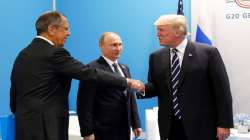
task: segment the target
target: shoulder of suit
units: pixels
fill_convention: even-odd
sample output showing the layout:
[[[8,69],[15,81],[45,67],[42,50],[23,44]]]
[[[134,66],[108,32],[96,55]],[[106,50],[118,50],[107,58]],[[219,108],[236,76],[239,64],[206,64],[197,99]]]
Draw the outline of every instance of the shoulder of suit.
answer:
[[[160,49],[155,51],[149,55],[153,56],[151,55],[156,55],[168,52],[169,50],[169,48],[168,47],[164,47]]]
[[[48,55],[56,53],[57,54],[61,54],[63,53],[70,54],[65,48],[61,47],[55,47],[48,42],[42,39],[38,38],[34,38],[27,48],[32,47],[30,48],[34,47],[39,49],[42,50],[46,51],[48,54]]]
[[[92,61],[87,64],[88,66],[96,68],[103,66],[102,65],[100,61],[100,59],[96,59]]]
[[[188,46],[190,51],[190,49],[198,53],[202,53],[200,54],[204,53],[208,53],[208,54],[212,53],[217,50],[217,48],[213,46],[202,43],[194,42],[189,42]]]
[[[207,44],[196,42],[190,42],[192,48],[193,47],[200,49],[214,49],[215,47]]]
[[[38,53],[45,56],[52,56],[54,55],[59,56],[57,55],[61,56],[59,55],[64,54],[70,55],[68,51],[65,49],[61,47],[53,47],[52,45],[45,41],[41,39],[37,38],[33,39],[31,43],[19,53]]]
[[[51,49],[49,49],[48,54],[49,55],[61,57],[61,56],[70,57],[71,57],[70,53],[65,49],[62,47],[51,47]]]
[[[40,38],[34,38],[31,43],[31,45],[40,46],[51,48],[54,48],[50,43],[45,40],[44,40]]]

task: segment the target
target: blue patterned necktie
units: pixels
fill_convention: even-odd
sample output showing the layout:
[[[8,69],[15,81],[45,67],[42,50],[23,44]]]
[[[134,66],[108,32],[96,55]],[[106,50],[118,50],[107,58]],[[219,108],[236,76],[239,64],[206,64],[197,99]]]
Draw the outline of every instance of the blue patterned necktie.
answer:
[[[181,108],[179,102],[181,100],[179,100],[177,95],[178,91],[178,87],[180,75],[180,65],[179,58],[177,54],[178,50],[176,49],[172,49],[173,57],[172,56],[171,67],[171,75],[172,91],[172,101],[174,113],[174,115],[177,119],[181,119],[182,117],[181,112]]]

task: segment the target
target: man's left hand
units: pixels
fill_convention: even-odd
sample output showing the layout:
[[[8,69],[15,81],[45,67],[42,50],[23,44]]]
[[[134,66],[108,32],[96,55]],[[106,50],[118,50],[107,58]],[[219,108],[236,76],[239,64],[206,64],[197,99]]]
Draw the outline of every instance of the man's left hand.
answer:
[[[140,136],[142,132],[142,129],[141,128],[137,128],[133,130],[134,134],[136,138]]]
[[[217,130],[217,136],[218,140],[223,140],[227,139],[230,135],[230,128],[222,128],[218,127]]]

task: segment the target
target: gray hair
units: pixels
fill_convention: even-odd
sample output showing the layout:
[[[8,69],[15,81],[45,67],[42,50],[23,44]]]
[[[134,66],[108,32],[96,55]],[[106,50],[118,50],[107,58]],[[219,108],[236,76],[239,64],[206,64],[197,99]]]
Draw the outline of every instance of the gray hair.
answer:
[[[117,33],[113,32],[106,32],[102,33],[102,34],[99,40],[99,46],[100,46],[104,43],[105,39],[106,36],[111,35],[112,35],[112,34],[117,36],[120,37]]]
[[[49,24],[50,25],[60,25],[62,21],[62,18],[65,17],[64,15],[58,12],[54,11],[50,11],[48,12],[47,12],[41,15],[37,20],[35,25],[36,27],[37,35],[40,35],[42,33],[47,32]]]

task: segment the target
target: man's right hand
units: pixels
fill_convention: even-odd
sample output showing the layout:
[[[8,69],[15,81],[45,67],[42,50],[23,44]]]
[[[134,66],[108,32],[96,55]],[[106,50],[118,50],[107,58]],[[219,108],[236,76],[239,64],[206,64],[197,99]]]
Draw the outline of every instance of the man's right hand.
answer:
[[[85,136],[84,139],[85,140],[95,140],[95,138],[94,134],[90,134],[92,135]]]
[[[141,92],[144,92],[145,91],[145,87],[144,83],[138,80],[135,80],[127,78],[127,80],[128,86]]]

